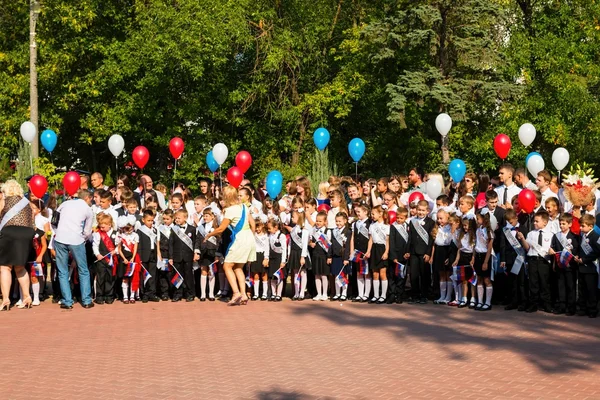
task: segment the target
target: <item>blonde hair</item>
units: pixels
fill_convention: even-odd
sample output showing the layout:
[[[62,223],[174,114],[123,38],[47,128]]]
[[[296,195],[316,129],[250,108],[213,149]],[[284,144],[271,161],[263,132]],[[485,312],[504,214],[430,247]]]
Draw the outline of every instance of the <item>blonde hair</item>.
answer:
[[[327,182],[320,182],[318,186],[319,194],[320,195],[326,197],[327,197],[327,189],[329,188],[330,184]]]
[[[1,190],[5,197],[17,196],[22,197],[23,197],[24,193],[23,189],[19,183],[15,180],[12,179],[8,180],[1,186]]]
[[[230,207],[230,206],[239,204],[238,191],[236,188],[230,185],[227,185],[227,186],[223,188],[222,197],[224,201],[224,206],[225,208]]]

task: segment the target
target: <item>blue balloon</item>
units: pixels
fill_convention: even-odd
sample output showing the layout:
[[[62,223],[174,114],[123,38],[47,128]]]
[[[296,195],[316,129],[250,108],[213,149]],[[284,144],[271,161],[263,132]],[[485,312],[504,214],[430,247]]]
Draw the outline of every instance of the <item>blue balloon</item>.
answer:
[[[316,130],[313,135],[313,139],[316,146],[320,151],[324,150],[328,144],[330,140],[330,135],[327,129],[322,127]]]
[[[206,163],[208,167],[213,173],[219,169],[219,165],[214,158],[211,149],[211,151],[208,152],[206,156]]]
[[[466,171],[466,167],[465,162],[459,159],[454,159],[449,165],[448,169],[451,177],[454,182],[459,182],[464,178]]]
[[[365,144],[363,140],[359,138],[355,138],[350,141],[350,142],[348,146],[348,150],[350,155],[354,161],[354,162],[358,163],[364,154],[365,152]]]
[[[57,136],[55,132],[53,130],[47,129],[48,130],[44,130],[41,134],[40,140],[43,146],[47,151],[51,153],[55,148],[57,143]]]
[[[532,156],[537,155],[541,157],[541,154],[537,152],[532,152],[528,154],[525,161],[525,165],[527,166],[528,161]]]
[[[275,170],[268,173],[265,184],[268,195],[273,199],[277,198],[280,193],[282,189],[283,177],[279,171]]]

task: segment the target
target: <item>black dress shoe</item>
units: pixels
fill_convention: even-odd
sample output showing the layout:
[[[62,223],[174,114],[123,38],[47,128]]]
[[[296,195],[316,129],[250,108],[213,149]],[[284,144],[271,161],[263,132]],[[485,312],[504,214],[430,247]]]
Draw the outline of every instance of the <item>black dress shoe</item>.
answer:
[[[90,303],[82,305],[83,308],[87,309],[92,308],[94,307],[94,303],[90,302]]]
[[[536,306],[531,306],[525,310],[527,311],[525,312],[529,313],[533,313],[538,311],[538,307]]]
[[[161,299],[163,301],[169,301],[169,297],[165,295],[166,296],[162,296]]]
[[[60,307],[62,309],[68,310],[72,310],[73,308],[73,306],[71,305],[61,304]]]
[[[143,297],[142,299],[142,303],[148,303],[148,298],[147,297]]]
[[[351,302],[360,302],[361,298],[359,297],[356,297],[352,298]]]
[[[597,317],[597,313],[591,313],[587,316],[590,318],[595,318]]]
[[[113,304],[114,302],[114,298],[109,298],[105,300],[105,303],[108,304]]]
[[[553,309],[549,307],[545,307],[541,310],[544,312],[549,313],[553,313]]]
[[[576,315],[579,316],[586,316],[587,314],[587,312],[583,310],[578,310],[580,311],[577,311]]]
[[[186,298],[186,302],[193,302],[195,298],[191,296]]]
[[[557,308],[559,309],[556,309],[552,310],[552,313],[556,315],[560,315],[565,313],[565,310],[563,309]]]
[[[174,296],[176,297],[173,297],[172,302],[177,302],[181,301],[182,298],[178,296]]]
[[[102,305],[106,302],[102,299],[104,298],[96,298],[94,301],[95,303],[99,305]]]
[[[213,297],[209,297],[208,300],[212,302],[216,301],[215,300],[215,298]]]
[[[52,303],[54,304],[58,303],[60,299],[57,297],[53,297],[52,299]]]
[[[200,298],[200,302],[205,302],[206,300],[206,298],[202,297]]]
[[[414,298],[409,298],[407,302],[409,303],[407,304],[414,304],[418,303],[418,300],[412,299]]]
[[[147,299],[151,302],[160,302],[160,299],[156,296],[151,296]]]
[[[509,304],[504,307],[504,309],[508,311],[518,309],[518,305],[514,304]]]
[[[403,304],[403,300],[400,298],[396,300],[396,304]]]
[[[519,305],[517,309],[519,312],[523,312],[526,311],[526,307],[522,305]]]
[[[422,298],[421,300],[420,298],[419,304],[427,304],[428,301],[427,298]]]

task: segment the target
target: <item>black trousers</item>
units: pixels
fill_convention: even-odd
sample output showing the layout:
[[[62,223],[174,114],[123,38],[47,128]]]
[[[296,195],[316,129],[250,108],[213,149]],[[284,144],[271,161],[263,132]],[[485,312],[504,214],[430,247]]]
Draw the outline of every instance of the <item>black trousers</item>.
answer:
[[[184,283],[175,291],[175,295],[183,296],[188,297],[195,297],[195,283],[193,270],[192,263],[193,265],[192,259],[188,261],[183,261],[178,263],[174,263],[175,267],[183,277]]]
[[[157,268],[157,278],[155,281],[155,291],[159,297],[169,297],[169,283],[172,276],[170,271],[158,270]]]
[[[147,270],[150,275],[150,277],[147,282],[143,286],[143,297],[151,297],[156,296],[156,281],[158,273],[156,259],[152,259],[146,263],[142,263],[143,267]],[[142,278],[141,282],[144,283],[144,272],[142,268]]]
[[[557,308],[561,310],[575,312],[576,308],[575,273],[573,270],[564,268],[557,268],[555,274],[557,278],[557,289],[558,293],[557,304]]]
[[[526,266],[524,262],[518,274],[514,274],[511,272],[509,272],[508,277],[508,283],[510,295],[509,296],[509,300],[511,304],[516,305],[527,306],[528,300],[529,299],[528,282],[526,271]],[[506,270],[509,271],[513,268],[513,264],[506,263]]]
[[[348,295],[350,299],[354,298],[359,295],[358,294],[357,275],[358,277],[358,264],[353,262],[351,262],[350,267],[351,273],[349,278],[349,282]]]
[[[411,297],[418,299],[425,299],[428,297],[429,289],[431,282],[431,274],[430,265],[425,263],[424,259],[424,255],[417,255],[411,254],[410,259],[409,266],[411,285]]]
[[[538,257],[531,257],[528,262],[529,266],[529,289],[531,306],[537,306],[541,305],[545,308],[551,308],[550,281],[550,274],[551,264],[543,259]]]
[[[114,298],[114,278],[112,274],[112,267],[108,265],[105,260],[100,260],[102,261],[98,261],[94,264],[95,268],[94,267],[96,278],[96,299],[106,300]]]
[[[387,298],[388,302],[400,300],[404,297],[405,279],[400,277],[396,275],[396,269],[395,264],[392,266],[388,266],[387,269],[388,289]]]
[[[598,273],[582,273],[580,272],[578,276],[578,286],[579,294],[578,303],[580,310],[585,311],[590,315],[594,315],[598,313],[597,306],[597,297]]]

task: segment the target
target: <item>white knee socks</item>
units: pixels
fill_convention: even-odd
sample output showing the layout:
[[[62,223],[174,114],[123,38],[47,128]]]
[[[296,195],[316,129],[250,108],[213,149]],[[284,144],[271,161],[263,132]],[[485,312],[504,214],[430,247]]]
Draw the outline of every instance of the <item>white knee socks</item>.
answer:
[[[328,276],[326,275],[321,275],[322,289],[322,294],[323,298],[327,299],[328,287]]]
[[[34,302],[39,302],[39,298],[40,284],[39,282],[35,283],[32,283],[33,299]]]
[[[379,291],[380,283],[379,279],[373,279],[373,298],[379,298]]]
[[[253,287],[254,291],[254,295],[255,297],[259,297],[259,293],[260,287],[259,282],[261,281],[256,280]]]
[[[363,298],[364,297],[369,297],[371,292],[371,285],[372,279],[369,277],[366,276],[364,277],[365,281],[365,289]]]
[[[301,283],[300,288],[299,297],[303,298],[305,293],[307,282],[307,275],[305,270],[301,271]]]
[[[438,300],[438,302],[443,301],[445,301],[446,297],[447,289],[447,282],[445,281],[440,281],[440,297]]]
[[[478,285],[477,288],[478,301],[479,303],[483,303],[484,293],[484,289],[483,285]]]
[[[485,303],[486,305],[491,306],[491,302],[493,293],[493,286],[487,286],[485,290],[486,294],[486,299]]]
[[[365,278],[364,275],[359,275],[357,278],[357,285],[358,293],[357,297],[364,297],[365,282]]]
[[[446,295],[445,300],[446,302],[450,302],[452,298],[453,289],[454,285],[452,281],[446,281]]]
[[[128,282],[125,281],[127,280],[123,280],[122,285],[123,300],[128,300],[128,292],[129,287]]]
[[[204,299],[206,298],[206,292],[207,276],[205,275],[201,275],[200,278],[200,284],[201,294],[201,298]]]
[[[387,295],[388,284],[388,280],[382,280],[381,283],[381,298],[386,299]]]
[[[263,294],[262,296],[266,298],[268,295],[268,281],[262,281],[262,286]]]

